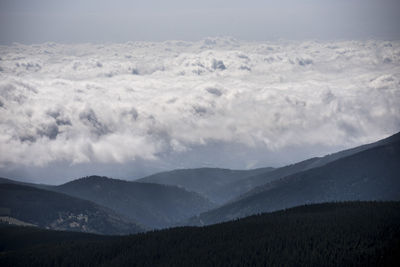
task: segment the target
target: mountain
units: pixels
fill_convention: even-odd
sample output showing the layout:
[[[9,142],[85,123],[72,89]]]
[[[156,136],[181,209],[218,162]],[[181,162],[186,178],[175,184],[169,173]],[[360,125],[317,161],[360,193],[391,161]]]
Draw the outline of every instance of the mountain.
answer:
[[[233,184],[244,179],[257,175],[271,172],[274,168],[266,167],[268,168],[262,168],[250,170],[235,170],[216,168],[181,169],[159,173],[145,177],[135,181],[142,182],[172,185],[182,187],[190,191],[196,192],[204,196],[214,202],[220,204],[224,203],[239,195],[243,191],[231,186]]]
[[[37,188],[41,189],[50,190],[55,186],[43,184],[39,184],[24,182],[14,180],[1,177],[0,178],[0,184],[12,184],[23,185]]]
[[[67,194],[76,197],[88,200],[111,209],[150,228],[159,228],[168,227],[188,218],[215,207],[213,203],[198,194],[178,187],[156,184],[132,182],[97,176],[91,176],[72,181],[62,185],[54,187],[53,190]]]
[[[190,221],[195,224],[212,224],[258,213],[277,210],[305,204],[335,201],[362,200],[400,200],[400,141],[394,138],[389,141],[371,147],[346,157],[342,157],[325,165],[296,173],[271,182],[256,188],[237,199],[221,207],[202,214]]]
[[[182,169],[159,173],[145,177],[135,181],[140,182],[146,182],[162,184],[175,185],[200,194],[220,205],[225,204],[246,193],[257,187],[296,173],[325,165],[336,160],[379,146],[400,140],[400,133],[373,143],[327,155],[323,157],[315,157],[293,164],[277,168],[273,168],[269,167],[251,170],[235,170],[212,168]]]
[[[88,201],[76,198],[59,193],[18,184],[4,183],[0,185],[0,220],[3,222],[13,223],[21,225],[34,225],[42,228],[58,230],[64,230],[117,235],[122,234],[136,233],[144,230],[143,228],[122,217],[109,209],[100,206]]]
[[[248,217],[243,219],[205,227],[181,227],[121,237],[110,237],[105,240],[98,236],[79,234],[69,237],[64,233],[52,231],[45,231],[29,227],[0,227],[0,266],[173,266],[397,266],[400,261],[400,202],[347,202],[308,205],[277,212]]]
[[[0,184],[14,184],[25,185],[30,186],[30,184],[28,183],[17,181],[5,178],[0,177]]]
[[[280,179],[293,174],[304,171],[323,166],[338,159],[350,156],[355,154],[372,148],[377,147],[395,142],[400,141],[400,132],[389,137],[370,144],[368,144],[345,150],[335,153],[327,155],[323,157],[316,157],[305,160],[300,162],[275,169],[269,172],[262,173],[255,175],[249,177],[235,182],[230,185],[230,189],[235,191],[237,196],[244,194],[252,189],[257,187]]]

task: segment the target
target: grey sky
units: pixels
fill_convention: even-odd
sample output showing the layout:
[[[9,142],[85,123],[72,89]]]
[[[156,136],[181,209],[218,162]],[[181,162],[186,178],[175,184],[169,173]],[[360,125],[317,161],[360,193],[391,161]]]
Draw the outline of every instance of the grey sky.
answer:
[[[256,40],[287,39],[400,39],[400,0],[299,0],[263,1],[259,0],[241,1],[206,0],[200,1],[132,1],[118,0],[114,1],[74,0],[67,1],[49,0],[0,0],[0,43],[7,44],[14,42],[29,43],[38,43],[50,41],[63,42],[122,42],[132,40],[150,40],[154,41],[176,39],[193,40],[216,35],[227,35],[242,39]]]

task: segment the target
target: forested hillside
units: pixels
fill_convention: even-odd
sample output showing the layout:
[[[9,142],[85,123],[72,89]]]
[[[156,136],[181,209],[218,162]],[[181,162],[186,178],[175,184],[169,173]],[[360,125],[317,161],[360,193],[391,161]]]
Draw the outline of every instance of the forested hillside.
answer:
[[[204,227],[183,227],[103,240],[95,236],[85,239],[81,236],[72,241],[67,240],[57,232],[47,232],[43,236],[42,231],[34,228],[22,228],[27,235],[23,236],[13,229],[14,238],[10,246],[10,232],[8,227],[0,228],[0,247],[4,249],[0,254],[0,266],[175,266],[397,266],[400,261],[400,202],[348,202],[346,203],[331,203],[303,206],[282,211],[253,216],[240,220]],[[29,237],[37,237],[43,244],[32,244]],[[49,242],[49,236],[54,235],[54,239],[59,238],[59,243]]]

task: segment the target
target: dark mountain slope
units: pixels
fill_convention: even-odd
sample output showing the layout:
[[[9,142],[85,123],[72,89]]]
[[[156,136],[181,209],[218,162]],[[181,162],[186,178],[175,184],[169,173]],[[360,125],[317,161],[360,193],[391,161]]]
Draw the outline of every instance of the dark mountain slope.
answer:
[[[10,218],[14,218],[26,223],[32,224],[42,228],[98,233],[107,234],[121,234],[136,233],[144,229],[128,220],[123,218],[114,212],[106,208],[85,200],[78,199],[73,197],[58,193],[22,185],[12,184],[0,184],[0,210],[3,221]]]
[[[67,231],[58,231],[43,229],[36,227],[24,227],[4,224],[0,224],[0,252],[28,248],[39,245],[55,245],[61,242],[72,241],[79,241],[110,240],[115,239],[115,236],[105,235],[100,235],[87,233]]]
[[[0,184],[14,184],[25,185],[30,186],[30,184],[28,183],[21,182],[5,178],[0,177]]]
[[[264,168],[249,170],[235,170],[215,168],[198,168],[196,169],[188,169],[174,170],[172,171],[159,173],[136,180],[139,182],[145,182],[161,184],[173,185],[185,188],[187,190],[196,192],[206,197],[216,203],[221,204],[239,195],[236,190],[229,185],[231,184],[249,177],[263,173],[267,173],[273,170],[273,168]]]
[[[293,209],[250,217],[236,221],[205,227],[184,227],[152,232],[125,237],[119,237],[105,241],[93,239],[89,241],[82,240],[61,242],[57,244],[25,245],[29,240],[20,235],[16,235],[14,247],[0,254],[0,266],[154,266],[398,266],[400,259],[400,202],[375,203],[371,202],[354,202],[352,203],[331,203],[298,207]],[[0,248],[3,244],[3,236],[8,233],[7,229],[0,228]],[[29,228],[25,232],[32,230],[32,234],[27,233],[27,237],[34,236],[35,229]],[[48,237],[38,236],[39,240],[43,238],[48,242]]]
[[[323,157],[317,157],[302,161],[298,163],[278,168],[270,172],[258,174],[248,178],[240,180],[232,184],[230,187],[231,189],[236,191],[238,196],[243,194],[258,186],[260,186],[268,183],[296,173],[314,168],[323,166],[338,159],[350,156],[363,151],[376,147],[400,141],[400,132],[389,137],[373,143],[364,145],[350,149],[327,155]]]
[[[142,224],[151,228],[159,228],[171,226],[180,221],[215,207],[211,202],[196,193],[187,191],[178,187],[155,184],[131,182],[104,177],[94,176],[83,178],[55,187],[54,190],[73,196],[92,201],[101,205],[112,209]]]
[[[312,159],[305,160],[298,163],[293,164],[278,168],[270,172],[252,176],[242,180],[236,182],[231,184],[230,188],[235,191],[236,197],[240,197],[244,194],[250,191],[258,186],[266,184],[273,181],[278,180],[286,176],[306,170],[315,162],[319,161],[319,158],[310,158]]]
[[[55,186],[43,184],[39,184],[24,182],[13,180],[5,178],[0,177],[0,184],[12,184],[23,185],[37,188],[46,190],[50,190]]]
[[[375,147],[335,161],[320,167],[297,173],[254,189],[238,200],[211,211],[202,214],[191,222],[197,224],[210,224],[263,212],[277,210],[304,204],[334,201],[355,200],[400,200],[400,142],[394,142],[383,146]]]
[[[345,150],[335,153],[319,158],[307,167],[307,169],[309,169],[322,166],[328,163],[344,157],[350,156],[357,153],[373,148],[398,142],[400,141],[400,132],[386,138],[373,143],[367,144],[353,148]]]

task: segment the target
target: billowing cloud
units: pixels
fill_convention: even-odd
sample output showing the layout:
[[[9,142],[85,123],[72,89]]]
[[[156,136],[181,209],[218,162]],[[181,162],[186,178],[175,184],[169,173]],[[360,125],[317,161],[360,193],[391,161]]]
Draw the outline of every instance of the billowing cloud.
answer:
[[[155,160],[159,162],[172,155],[196,153],[196,149],[218,143],[258,150],[283,151],[288,147],[326,146],[333,147],[351,146],[378,139],[400,130],[400,42],[373,41],[311,42],[243,42],[228,38],[210,38],[197,42],[170,41],[157,43],[141,42],[102,45],[90,44],[49,44],[0,46],[0,166],[4,167],[10,164],[21,164],[27,166],[45,166],[51,162],[90,163],[122,163],[140,160]],[[250,158],[241,167],[251,164],[255,160]]]

